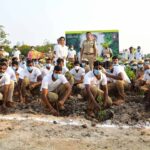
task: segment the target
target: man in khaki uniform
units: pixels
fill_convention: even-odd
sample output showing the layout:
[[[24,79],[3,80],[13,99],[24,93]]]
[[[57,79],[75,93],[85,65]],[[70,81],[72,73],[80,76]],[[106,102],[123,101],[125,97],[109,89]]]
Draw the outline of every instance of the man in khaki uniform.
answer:
[[[91,71],[93,68],[93,63],[96,59],[97,52],[96,43],[94,39],[93,41],[93,37],[91,33],[92,32],[87,32],[86,34],[86,38],[88,38],[84,41],[83,42],[81,48],[81,52],[80,57],[81,61],[83,59],[88,59]]]

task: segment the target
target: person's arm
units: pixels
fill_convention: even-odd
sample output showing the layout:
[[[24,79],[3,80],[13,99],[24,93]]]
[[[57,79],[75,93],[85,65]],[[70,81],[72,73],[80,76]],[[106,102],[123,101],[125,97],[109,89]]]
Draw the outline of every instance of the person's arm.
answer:
[[[89,97],[93,102],[98,109],[100,109],[100,107],[96,100],[95,99],[91,91],[90,86],[91,85],[87,84],[85,85],[86,91]]]
[[[116,80],[123,80],[123,75],[124,74],[120,73],[116,76],[108,73],[106,71],[106,76],[110,78],[112,78]]]
[[[94,56],[97,57],[97,51],[96,40],[94,43]]]
[[[58,114],[58,113],[52,106],[49,101],[47,97],[48,93],[48,89],[42,89],[42,99],[44,103],[45,103],[49,110],[52,114],[57,116]]]
[[[19,94],[19,98],[21,102],[22,100],[22,93],[21,88],[23,80],[24,79],[20,79],[19,77],[18,84],[18,88],[19,92],[18,90]]]
[[[4,85],[4,89],[3,98],[4,102],[3,105],[5,108],[7,100],[8,96],[8,92],[10,84],[6,84],[8,85]]]
[[[85,76],[81,76],[81,79],[77,81],[74,85],[76,85],[82,83],[83,83],[84,77]]]
[[[104,106],[107,106],[108,98],[108,89],[107,85],[102,85],[102,89],[104,92]]]
[[[42,81],[42,75],[40,75],[37,77],[37,81],[38,82],[32,83],[31,87],[33,88],[39,85],[41,85]]]
[[[44,103],[48,106],[49,110],[52,110],[53,108],[51,104],[49,102],[47,98],[48,93],[48,89],[42,89],[42,99]]]

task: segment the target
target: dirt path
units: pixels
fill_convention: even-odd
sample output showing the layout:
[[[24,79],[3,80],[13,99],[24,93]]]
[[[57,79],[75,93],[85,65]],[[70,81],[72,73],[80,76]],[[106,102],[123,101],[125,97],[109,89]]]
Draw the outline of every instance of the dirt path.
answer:
[[[25,120],[1,120],[0,127],[0,150],[71,150],[128,150],[150,150],[150,129],[136,128],[126,128],[118,127],[120,128],[92,127],[91,122],[80,118],[75,119],[81,122],[87,124],[87,128],[84,128],[80,125],[63,125],[57,122],[62,121],[62,118],[57,118],[57,121],[52,123],[29,119]],[[49,118],[47,119],[56,120],[56,118],[49,116]],[[38,116],[38,118],[42,118],[47,116]],[[33,115],[28,115],[28,118],[31,116]],[[66,121],[68,123],[68,117]]]
[[[93,119],[88,119],[86,116],[86,108],[87,102],[81,99],[80,100],[76,97],[67,101],[65,105],[66,108],[65,111],[60,112],[61,117],[55,117],[50,115],[48,111],[45,110],[38,99],[39,98],[34,98],[30,103],[26,104],[22,104],[16,103],[16,108],[9,108],[7,113],[3,116],[0,112],[0,150],[150,150],[150,108],[146,106],[142,96],[129,93],[129,94],[126,98],[126,103],[119,106],[113,106],[107,110],[113,112],[113,117],[109,118],[102,122],[98,122],[97,120]],[[146,125],[148,128],[144,129]]]

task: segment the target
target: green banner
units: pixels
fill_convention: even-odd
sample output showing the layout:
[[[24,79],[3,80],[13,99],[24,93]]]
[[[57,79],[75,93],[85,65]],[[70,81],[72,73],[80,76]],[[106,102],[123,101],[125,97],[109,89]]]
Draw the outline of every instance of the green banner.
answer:
[[[98,54],[100,55],[103,48],[103,45],[107,44],[112,50],[113,51],[113,55],[118,55],[119,51],[119,31],[117,30],[98,30],[94,31],[67,31],[65,32],[66,38],[66,45],[71,46],[69,45],[74,45],[75,48],[78,53],[80,50],[81,45],[82,43],[86,38],[86,32],[91,32],[93,36],[95,41],[96,41],[98,50]]]

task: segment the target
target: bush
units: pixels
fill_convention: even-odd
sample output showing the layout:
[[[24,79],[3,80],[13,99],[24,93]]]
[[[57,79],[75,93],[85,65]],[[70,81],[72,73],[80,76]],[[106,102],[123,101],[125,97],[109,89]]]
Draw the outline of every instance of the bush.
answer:
[[[125,71],[130,79],[130,80],[134,80],[136,76],[134,72],[135,71],[132,71],[130,67],[126,67],[125,70]]]

